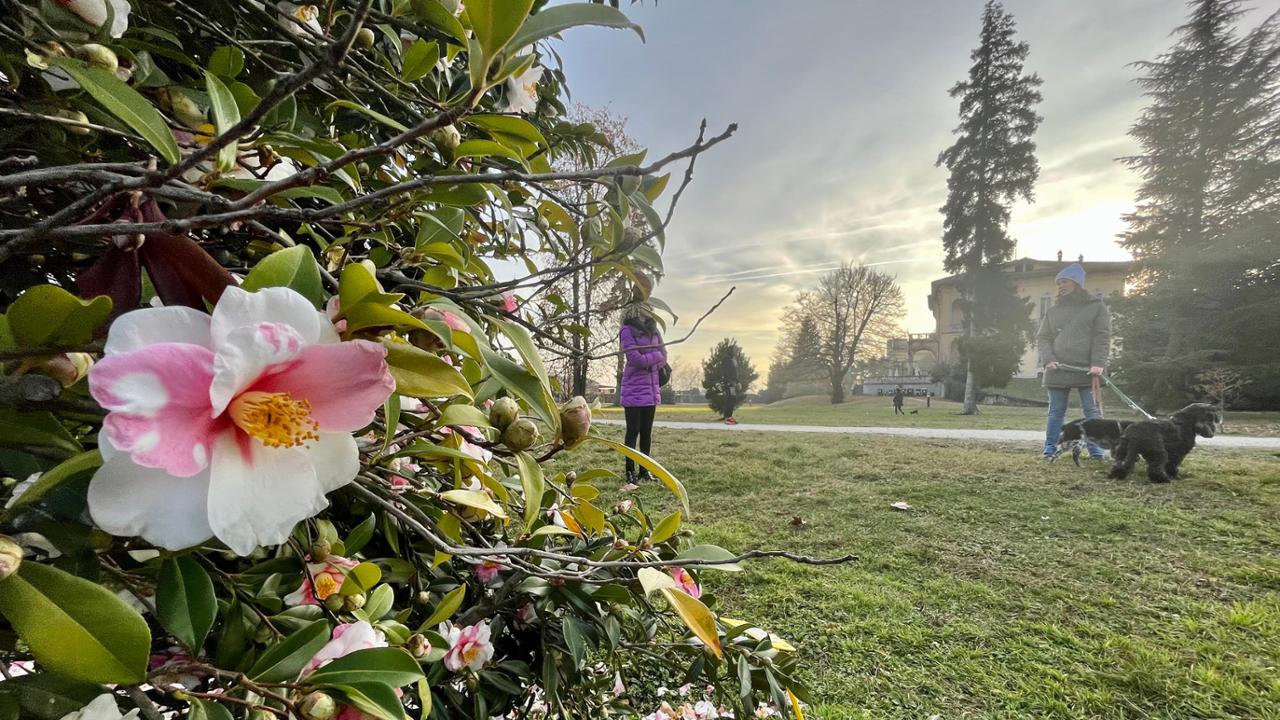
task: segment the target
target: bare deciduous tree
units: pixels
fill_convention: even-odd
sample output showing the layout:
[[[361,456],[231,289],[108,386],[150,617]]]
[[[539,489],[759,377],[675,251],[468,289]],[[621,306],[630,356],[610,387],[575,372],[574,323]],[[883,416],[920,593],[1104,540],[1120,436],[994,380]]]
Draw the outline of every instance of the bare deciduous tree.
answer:
[[[821,362],[830,380],[832,404],[844,402],[844,381],[857,361],[870,353],[878,353],[884,341],[898,331],[905,307],[902,291],[894,278],[863,265],[850,262],[822,277],[817,289],[801,293],[787,314],[797,324],[809,317],[818,329]]]

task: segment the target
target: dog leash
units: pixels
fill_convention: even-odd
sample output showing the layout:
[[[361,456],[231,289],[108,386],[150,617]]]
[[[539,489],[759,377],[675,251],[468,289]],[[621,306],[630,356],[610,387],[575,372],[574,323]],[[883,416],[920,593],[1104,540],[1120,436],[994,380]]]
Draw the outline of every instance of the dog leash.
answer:
[[[1095,397],[1100,396],[1099,383],[1100,382],[1111,388],[1124,403],[1130,408],[1146,417],[1149,420],[1154,420],[1158,418],[1142,408],[1122,391],[1108,377],[1104,376],[1092,376],[1093,378]],[[1058,367],[1069,370],[1078,371],[1088,373],[1090,368],[1068,365],[1059,363]]]

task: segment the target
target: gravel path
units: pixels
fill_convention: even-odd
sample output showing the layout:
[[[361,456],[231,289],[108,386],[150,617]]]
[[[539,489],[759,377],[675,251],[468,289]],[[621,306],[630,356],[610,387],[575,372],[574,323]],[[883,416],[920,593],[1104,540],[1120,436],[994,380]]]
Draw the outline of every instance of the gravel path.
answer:
[[[680,430],[715,430],[735,432],[750,431],[843,434],[869,434],[927,438],[988,441],[993,442],[1025,442],[1039,445],[1043,443],[1044,435],[1042,431],[949,428],[887,427],[855,427],[767,424],[746,424],[728,425],[720,423],[665,421],[654,422],[656,427]],[[1217,448],[1242,448],[1280,450],[1280,438],[1237,436],[1218,436],[1210,439],[1197,438],[1197,446]],[[611,419],[595,419],[596,423],[624,426],[624,421]]]

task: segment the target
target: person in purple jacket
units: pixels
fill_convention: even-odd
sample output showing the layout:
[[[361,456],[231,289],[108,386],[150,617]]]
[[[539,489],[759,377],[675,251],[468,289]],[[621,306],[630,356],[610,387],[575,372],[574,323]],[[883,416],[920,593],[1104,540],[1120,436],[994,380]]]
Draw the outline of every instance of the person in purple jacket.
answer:
[[[661,403],[659,372],[667,363],[666,351],[652,310],[646,304],[638,303],[628,307],[624,312],[620,335],[621,350],[625,356],[625,364],[620,391],[620,402],[624,408],[626,425],[625,438],[626,445],[637,449],[646,455],[650,454],[653,423],[657,406]],[[628,483],[636,483],[650,479],[648,471],[642,467],[636,474],[634,463],[629,457],[626,461],[626,478]]]

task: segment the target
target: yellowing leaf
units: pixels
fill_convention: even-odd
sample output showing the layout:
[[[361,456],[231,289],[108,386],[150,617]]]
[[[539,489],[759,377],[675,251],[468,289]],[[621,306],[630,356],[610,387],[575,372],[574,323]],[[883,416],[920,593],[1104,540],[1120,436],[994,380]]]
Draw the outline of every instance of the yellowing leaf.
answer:
[[[757,627],[751,627],[743,632],[749,637],[757,641],[763,640],[767,635],[774,649],[787,652],[794,652],[796,648],[785,640],[771,633],[767,633],[763,630]],[[719,621],[727,626],[735,628],[747,624],[745,621],[721,617]]]
[[[662,588],[661,592],[689,629],[719,658],[724,658],[715,621],[715,616],[704,604],[681,590],[673,588]]]
[[[466,585],[460,585],[445,595],[430,616],[419,626],[419,632],[426,629],[430,629],[453,616],[461,606],[465,597],[466,591]]]
[[[470,385],[459,371],[437,356],[405,343],[384,340],[384,345],[387,349],[387,361],[391,375],[396,380],[396,393],[423,398],[462,396],[469,398],[473,397]]]
[[[645,468],[666,485],[671,492],[680,500],[686,517],[692,517],[689,507],[687,492],[678,479],[671,473],[650,457],[618,442],[590,435],[589,439],[602,443],[638,463]]]
[[[493,501],[487,493],[469,490],[455,489],[441,493],[440,497],[450,502],[486,511],[499,518],[507,519],[508,517],[504,509]]]
[[[804,720],[804,715],[798,699],[789,687],[786,691],[793,713],[797,720]]]
[[[647,596],[658,590],[674,588],[678,587],[675,581],[669,574],[656,569],[647,567],[639,570],[638,574],[638,578]]]
[[[587,501],[583,501],[577,505],[577,512],[582,521],[583,525],[594,534],[599,535],[603,532],[605,525],[605,518],[603,512]]]
[[[679,510],[677,510],[661,520],[655,528],[651,537],[651,542],[657,544],[665,541],[674,535],[680,529],[682,517]]]

